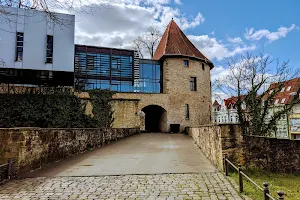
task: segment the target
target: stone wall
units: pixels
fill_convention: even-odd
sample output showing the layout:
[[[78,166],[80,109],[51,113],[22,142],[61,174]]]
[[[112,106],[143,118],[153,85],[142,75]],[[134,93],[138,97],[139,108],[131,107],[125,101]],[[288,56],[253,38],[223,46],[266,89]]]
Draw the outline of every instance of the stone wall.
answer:
[[[195,142],[200,148],[203,152],[206,157],[211,161],[211,163],[218,167],[218,169],[222,169],[222,148],[220,127],[213,125],[204,125],[206,126],[201,126],[198,128],[188,128],[188,132]]]
[[[300,141],[294,140],[281,139],[252,136],[242,135],[240,125],[234,124],[221,124],[217,125],[213,125],[201,126],[197,128],[188,128],[188,132],[205,155],[218,169],[223,170],[223,162],[222,158],[225,153],[228,157],[235,164],[239,163],[250,169],[259,169],[282,172],[300,172]]]
[[[138,114],[138,108],[139,100],[133,99],[113,99],[111,102],[113,113],[114,122],[112,123],[113,128],[141,128],[141,120],[139,115]]]
[[[276,171],[292,173],[295,172],[300,172],[300,141],[298,140],[279,139],[273,138],[269,138],[249,136],[244,136],[244,149],[245,159],[244,157],[245,165],[251,168],[258,168],[267,170],[272,171]]]
[[[90,149],[127,137],[134,135],[139,133],[139,129],[51,129],[29,128],[15,128],[11,129],[0,129],[0,164],[6,163],[8,158],[12,158],[14,160],[17,173],[25,172],[42,167],[43,166],[52,162],[75,155]]]

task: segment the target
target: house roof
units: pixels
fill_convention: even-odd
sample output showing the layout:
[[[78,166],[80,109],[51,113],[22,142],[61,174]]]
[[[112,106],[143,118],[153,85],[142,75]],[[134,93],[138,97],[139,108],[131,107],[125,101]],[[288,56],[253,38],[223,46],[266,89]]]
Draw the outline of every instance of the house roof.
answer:
[[[216,99],[213,104],[213,107],[217,107],[221,106]]]
[[[153,57],[153,60],[159,60],[163,58],[163,57],[178,56],[188,57],[198,59],[203,61],[207,63],[211,68],[211,70],[214,66],[213,63],[198,50],[186,36],[179,27],[173,19],[172,19],[170,23],[168,25],[165,31],[159,44]]]
[[[274,97],[274,103],[279,104],[288,104],[292,102],[294,100],[295,96],[295,95],[299,95],[300,89],[300,78],[295,78],[284,82],[274,83],[269,86],[268,92],[264,98],[267,98],[267,95],[270,95],[271,91],[272,91],[277,88],[281,88],[282,86],[282,90],[277,93]]]
[[[230,109],[230,105],[235,105],[238,100],[238,97],[233,96],[227,99],[224,99],[224,103],[227,109]],[[240,96],[242,101],[243,99],[244,101],[245,96],[243,95]]]

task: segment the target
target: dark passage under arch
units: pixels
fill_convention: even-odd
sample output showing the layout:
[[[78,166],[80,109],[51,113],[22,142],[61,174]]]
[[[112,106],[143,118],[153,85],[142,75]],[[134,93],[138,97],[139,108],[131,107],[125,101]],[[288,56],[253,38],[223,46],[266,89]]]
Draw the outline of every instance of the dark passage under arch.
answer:
[[[145,114],[145,130],[149,132],[164,132],[167,131],[163,129],[165,129],[166,119],[166,110],[163,108],[159,106],[155,105],[151,105],[142,109],[142,110]]]

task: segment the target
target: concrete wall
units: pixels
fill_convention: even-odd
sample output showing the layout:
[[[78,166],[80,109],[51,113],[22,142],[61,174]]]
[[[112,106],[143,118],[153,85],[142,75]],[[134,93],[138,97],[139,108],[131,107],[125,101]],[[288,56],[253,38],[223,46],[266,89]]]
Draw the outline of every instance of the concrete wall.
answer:
[[[56,17],[61,21],[66,22],[63,25],[57,24],[50,20],[44,12],[34,10],[13,8],[5,8],[8,13],[9,20],[0,20],[0,24],[1,28],[0,33],[0,58],[4,61],[4,65],[0,67],[5,68],[30,69],[41,70],[66,71],[70,72],[74,72],[74,36],[75,16],[73,15],[60,14],[56,13]],[[16,32],[24,32],[23,60],[16,62]],[[46,61],[47,35],[53,35],[53,63],[45,63]],[[0,8],[4,9],[4,7]]]
[[[53,162],[85,151],[92,148],[99,147],[110,142],[134,135],[139,133],[139,129],[51,129],[29,128],[15,128],[13,129],[0,129],[0,164],[6,163],[8,158],[12,158],[14,160],[17,173],[21,172],[25,172],[36,169]]]
[[[242,135],[240,125],[232,124],[221,124],[219,125],[212,125],[202,126],[195,128],[189,128],[188,132],[208,159],[219,169],[223,169],[223,162],[222,158],[225,153],[228,155],[229,160],[236,164],[240,163],[250,169],[259,169],[282,172],[300,172],[300,141],[294,140],[270,138],[253,136]]]

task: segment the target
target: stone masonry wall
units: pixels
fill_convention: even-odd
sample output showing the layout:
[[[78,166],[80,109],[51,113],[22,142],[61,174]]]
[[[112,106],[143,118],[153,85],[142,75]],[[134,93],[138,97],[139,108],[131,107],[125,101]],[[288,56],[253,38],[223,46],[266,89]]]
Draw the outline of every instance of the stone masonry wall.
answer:
[[[197,60],[189,59],[189,66],[187,67],[183,65],[183,58],[168,58],[164,60],[163,69],[164,93],[166,93],[168,97],[169,108],[168,109],[168,121],[173,123],[177,123],[182,124],[183,127],[197,127],[200,125],[211,124],[211,98],[210,75],[210,67],[206,64]],[[190,91],[190,77],[196,77],[197,87],[197,91]],[[190,115],[190,119],[187,120],[185,117],[185,104],[189,104]],[[202,64],[204,64],[204,69],[202,69]]]
[[[223,161],[222,157],[226,153],[228,157],[233,163],[237,164],[239,163],[250,169],[261,169],[270,171],[287,172],[300,172],[300,141],[294,140],[281,139],[252,136],[242,135],[241,129],[240,125],[228,124],[220,124],[218,125],[212,125],[202,126],[195,128],[189,128],[188,133],[194,140],[207,158],[216,166],[221,170],[223,167]]]
[[[220,127],[213,125],[203,125],[205,126],[201,126],[198,128],[188,128],[188,132],[195,142],[197,144],[204,154],[210,161],[213,164],[220,170],[222,169],[222,148],[220,132]]]
[[[139,133],[139,129],[51,129],[29,128],[14,128],[10,129],[0,129],[0,164],[7,162],[8,158],[12,158],[14,160],[17,173],[25,172],[39,168],[45,165],[61,159],[66,158],[93,148],[102,146],[102,145],[127,137],[134,135]]]
[[[138,114],[138,106],[139,100],[129,99],[118,100],[114,99],[111,103],[113,112],[113,115],[114,121],[112,125],[113,128],[141,128],[141,120],[139,115]]]
[[[251,168],[258,168],[273,171],[292,173],[295,172],[300,172],[300,141],[298,140],[279,139],[273,138],[269,138],[249,136],[244,136],[245,161],[245,165]]]

